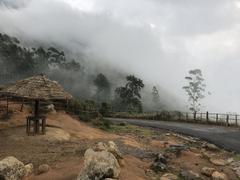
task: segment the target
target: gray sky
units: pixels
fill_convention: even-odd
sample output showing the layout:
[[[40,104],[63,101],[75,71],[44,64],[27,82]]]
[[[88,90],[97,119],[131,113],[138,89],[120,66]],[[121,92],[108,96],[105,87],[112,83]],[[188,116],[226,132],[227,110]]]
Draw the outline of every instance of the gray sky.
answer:
[[[190,68],[198,68],[202,69],[208,86],[208,90],[213,93],[204,100],[205,109],[210,111],[233,112],[240,112],[240,80],[239,76],[240,66],[240,0],[138,0],[17,0],[0,0],[0,31],[22,38],[24,40],[33,42],[38,41],[46,43],[55,43],[63,46],[75,52],[83,52],[87,55],[108,63],[123,70],[132,72],[142,77],[150,82],[158,84],[185,101],[186,97],[182,87],[184,84],[184,77]]]

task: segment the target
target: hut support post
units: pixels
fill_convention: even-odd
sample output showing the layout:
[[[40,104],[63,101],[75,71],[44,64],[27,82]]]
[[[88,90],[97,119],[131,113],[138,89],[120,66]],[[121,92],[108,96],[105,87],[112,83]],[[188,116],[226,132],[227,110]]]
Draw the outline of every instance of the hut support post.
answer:
[[[22,102],[20,110],[22,112],[23,111],[24,101],[23,99]]]
[[[7,102],[7,106],[6,104],[7,113],[6,111],[7,115],[9,114],[9,110],[7,109],[9,109],[8,96],[7,96],[6,100]]]

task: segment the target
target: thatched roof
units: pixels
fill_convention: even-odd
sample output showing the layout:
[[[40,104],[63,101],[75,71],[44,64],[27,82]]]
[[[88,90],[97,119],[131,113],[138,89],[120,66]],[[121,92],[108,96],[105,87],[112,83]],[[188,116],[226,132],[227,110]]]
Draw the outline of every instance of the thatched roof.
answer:
[[[38,75],[31,77],[18,81],[15,83],[0,90],[0,94],[2,94],[10,96],[24,98],[36,100],[59,100],[70,99],[73,97],[69,93],[65,92],[63,88],[60,85],[60,84],[47,78],[45,75]]]

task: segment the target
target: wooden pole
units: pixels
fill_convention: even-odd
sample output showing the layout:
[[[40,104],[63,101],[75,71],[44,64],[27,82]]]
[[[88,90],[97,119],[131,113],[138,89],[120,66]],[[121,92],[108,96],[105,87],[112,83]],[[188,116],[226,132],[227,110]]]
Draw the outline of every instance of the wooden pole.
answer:
[[[218,114],[216,114],[216,123],[218,123]]]
[[[227,116],[226,121],[228,127],[229,125],[229,115],[227,113]]]
[[[235,115],[235,119],[236,123],[235,121],[236,126],[238,126],[238,120],[237,122],[238,118],[238,115]]]
[[[209,114],[207,110],[206,115],[206,119],[208,123],[209,120]]]
[[[6,99],[7,101],[7,108],[6,106],[7,110],[7,117],[9,112],[8,110],[9,108],[8,99],[8,95]]]
[[[37,117],[39,112],[38,113],[39,109],[39,100],[35,100],[35,107],[34,112],[34,116]]]
[[[20,110],[22,113],[23,110],[24,100],[23,98]]]

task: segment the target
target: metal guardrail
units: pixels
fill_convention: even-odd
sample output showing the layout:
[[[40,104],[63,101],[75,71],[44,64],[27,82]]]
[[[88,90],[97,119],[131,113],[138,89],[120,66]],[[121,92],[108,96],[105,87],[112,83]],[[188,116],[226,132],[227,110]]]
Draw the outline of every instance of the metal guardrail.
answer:
[[[231,126],[240,126],[240,115],[236,114],[213,113],[205,112],[206,113],[200,112],[196,113],[190,112],[170,111],[165,111],[161,112],[147,112],[140,114],[131,114],[127,115],[127,114],[123,112],[119,112],[111,115],[111,117],[126,118],[144,119],[155,120],[175,121],[199,123],[209,124],[213,124]]]

